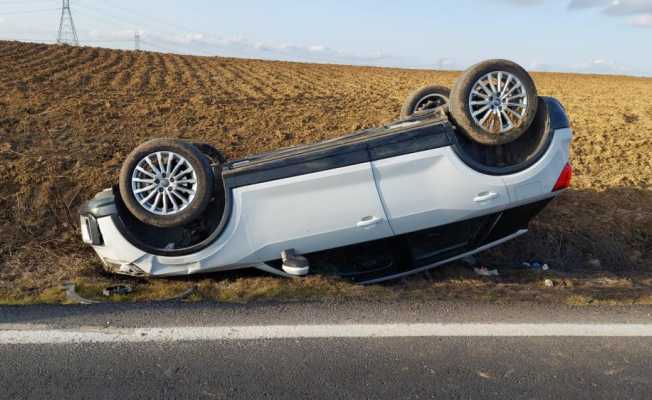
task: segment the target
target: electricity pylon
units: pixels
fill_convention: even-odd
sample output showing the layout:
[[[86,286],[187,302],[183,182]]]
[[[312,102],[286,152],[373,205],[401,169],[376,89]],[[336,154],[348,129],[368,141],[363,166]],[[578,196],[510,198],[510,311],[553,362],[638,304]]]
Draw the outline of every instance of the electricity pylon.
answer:
[[[136,51],[140,51],[141,49],[141,38],[140,33],[139,31],[135,31],[134,40],[135,41],[134,46]]]
[[[63,0],[62,6],[62,10],[58,34],[57,43],[62,44],[68,44],[76,46],[79,45],[79,42],[73,19],[70,7],[70,0]]]

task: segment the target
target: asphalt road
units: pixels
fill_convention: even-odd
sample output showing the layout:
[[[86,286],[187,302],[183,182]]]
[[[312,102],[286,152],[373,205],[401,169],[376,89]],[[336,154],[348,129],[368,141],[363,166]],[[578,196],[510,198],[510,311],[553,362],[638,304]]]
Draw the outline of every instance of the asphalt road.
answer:
[[[634,326],[652,324],[652,307],[579,308],[526,305],[507,306],[396,302],[392,303],[347,303],[275,304],[242,306],[207,304],[180,305],[172,304],[66,307],[0,308],[0,332],[18,336],[37,330],[47,332],[133,332],[134,328],[149,327],[151,332],[177,327],[292,326],[328,325],[335,337],[302,337],[244,340],[233,338],[187,341],[182,338],[138,343],[120,340],[105,343],[8,344],[0,339],[0,398],[16,399],[27,398],[179,398],[208,399],[309,398],[313,399],[446,398],[474,399],[501,398],[517,399],[524,398],[648,399],[652,391],[652,336],[612,337],[570,337],[562,335],[564,327],[570,324]],[[553,335],[527,337],[440,335],[425,337],[343,337],[338,327],[371,324],[390,328],[399,324],[515,324],[523,323],[556,327]]]

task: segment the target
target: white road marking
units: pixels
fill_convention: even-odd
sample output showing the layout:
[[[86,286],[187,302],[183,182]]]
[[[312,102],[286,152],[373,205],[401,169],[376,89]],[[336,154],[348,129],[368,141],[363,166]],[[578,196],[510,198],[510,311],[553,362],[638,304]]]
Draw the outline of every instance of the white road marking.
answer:
[[[10,326],[5,329],[0,324],[0,345],[98,343],[130,343],[153,342],[198,341],[318,338],[388,338],[411,337],[652,337],[652,324],[548,323],[424,323],[420,324],[364,324],[248,326],[180,327],[120,328],[44,329],[40,326],[35,329],[16,329]]]

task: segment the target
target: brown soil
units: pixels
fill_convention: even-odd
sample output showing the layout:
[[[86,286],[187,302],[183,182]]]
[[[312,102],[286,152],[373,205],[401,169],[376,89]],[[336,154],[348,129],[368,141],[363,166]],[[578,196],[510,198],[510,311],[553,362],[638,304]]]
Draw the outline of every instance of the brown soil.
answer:
[[[0,43],[0,291],[38,291],[72,279],[99,279],[99,263],[91,251],[80,244],[76,211],[81,202],[116,182],[121,162],[134,147],[150,138],[165,136],[198,139],[214,144],[232,158],[302,143],[316,142],[360,128],[380,125],[396,118],[408,93],[424,84],[451,85],[459,73],[202,57],[6,42]],[[531,234],[485,255],[484,261],[500,265],[535,257],[547,261],[555,270],[626,275],[650,273],[652,245],[652,79],[627,77],[560,74],[533,74],[541,95],[557,96],[567,108],[576,134],[571,155],[575,171],[574,188],[548,208],[532,225]]]

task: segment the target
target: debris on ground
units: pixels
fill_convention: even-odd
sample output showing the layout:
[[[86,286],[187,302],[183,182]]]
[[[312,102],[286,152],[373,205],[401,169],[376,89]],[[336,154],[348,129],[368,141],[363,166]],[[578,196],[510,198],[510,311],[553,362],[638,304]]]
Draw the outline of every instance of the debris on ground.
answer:
[[[104,289],[103,288],[102,294],[106,297],[110,297],[116,295],[125,295],[129,294],[133,292],[133,287],[129,285],[116,285],[114,286],[110,286]]]
[[[477,275],[482,276],[490,277],[491,276],[499,276],[499,273],[497,269],[490,270],[486,267],[482,267],[478,268],[474,268],[474,271]]]
[[[554,282],[550,279],[545,279],[544,282],[544,286],[547,287],[553,287],[555,286]]]
[[[67,283],[62,286],[66,292],[66,297],[71,301],[78,304],[86,305],[97,304],[102,303],[99,301],[84,298],[79,295],[76,291],[76,285],[73,283]]]
[[[101,301],[85,298],[79,295],[76,290],[76,285],[73,283],[65,283],[62,288],[66,291],[66,296],[68,300],[77,304],[90,305],[104,303]],[[115,286],[110,286],[102,290],[102,294],[106,297],[110,297],[116,295],[126,295],[132,293],[134,290],[133,286],[129,285],[113,285]],[[157,301],[161,302],[181,301],[186,299],[196,292],[198,287],[193,286],[177,295],[163,299]]]
[[[187,299],[189,297],[197,291],[197,287],[196,286],[192,286],[192,287],[184,291],[178,295],[167,298],[159,301],[163,302],[174,301],[179,301]]]

